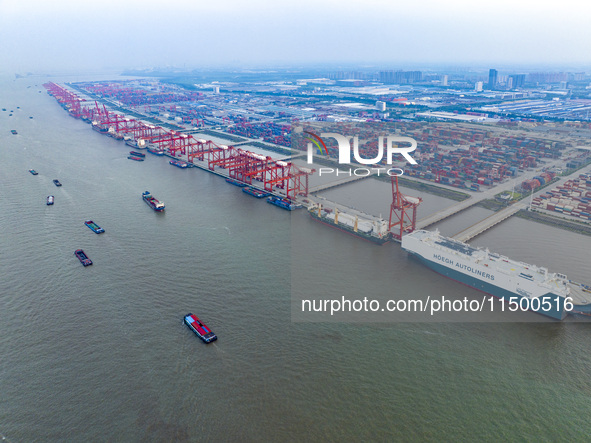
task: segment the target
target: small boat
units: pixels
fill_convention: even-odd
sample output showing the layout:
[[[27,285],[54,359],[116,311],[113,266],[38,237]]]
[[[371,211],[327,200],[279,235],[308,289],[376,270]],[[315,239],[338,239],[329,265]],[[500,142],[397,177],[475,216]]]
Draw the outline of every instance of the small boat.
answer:
[[[54,178],[53,183],[56,184],[54,185],[58,187],[62,186],[62,185],[59,180],[55,179]]]
[[[99,226],[91,220],[86,220],[84,223],[84,224],[97,234],[104,233],[105,231],[104,229]]]
[[[172,165],[183,169],[188,167],[188,165],[186,162],[182,161],[174,160],[170,160],[169,163],[170,164]]]
[[[149,191],[145,191],[142,195],[143,198],[146,203],[153,209],[158,212],[164,211],[165,207],[164,203],[160,201],[153,197]]]
[[[74,252],[74,253],[79,260],[85,267],[93,264],[92,263],[92,262],[87,256],[82,249],[79,249]]]
[[[217,336],[204,324],[200,320],[200,319],[193,314],[190,313],[184,316],[184,323],[200,338],[206,343],[210,343],[217,340]]]
[[[19,133],[17,131],[13,129],[12,131],[11,129],[11,133],[14,135],[16,135]]]
[[[29,172],[33,175],[38,175],[38,172],[33,169],[30,169]]]
[[[248,186],[247,185],[247,184],[243,182],[234,179],[228,178],[226,178],[226,182],[227,182],[235,186],[242,187]]]
[[[129,153],[134,156],[139,157],[145,157],[145,155],[146,154],[135,151],[130,151]]]
[[[139,157],[130,155],[130,156],[126,157],[129,159],[136,161],[142,161],[146,160],[142,157]]]
[[[49,195],[47,198],[47,200],[46,204],[49,205],[53,205],[54,203],[54,197],[53,195]]]
[[[256,188],[250,187],[246,187],[242,189],[242,191],[257,198],[263,198],[269,196],[270,194],[269,192],[263,191]]]

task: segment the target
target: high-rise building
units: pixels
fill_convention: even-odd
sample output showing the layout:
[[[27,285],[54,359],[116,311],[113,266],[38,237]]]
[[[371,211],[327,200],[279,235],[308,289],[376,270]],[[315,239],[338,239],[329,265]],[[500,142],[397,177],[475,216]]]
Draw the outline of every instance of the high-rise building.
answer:
[[[509,80],[511,80],[511,85],[508,84],[507,86],[509,89],[514,88],[521,88],[524,86],[525,82],[526,75],[524,74],[514,74],[516,75],[511,75],[509,76]]]
[[[479,81],[475,83],[475,91],[477,92],[481,92],[483,89],[483,82],[481,81]]]
[[[384,112],[386,109],[386,103],[382,101],[376,101],[376,109],[379,111]]]
[[[443,75],[442,80],[442,86],[448,86],[448,75]]]
[[[422,80],[422,71],[393,71],[379,71],[379,81],[383,83],[393,83],[400,84],[413,83],[418,82]]]
[[[494,89],[495,88],[497,84],[498,72],[496,69],[490,69],[489,72],[489,79],[488,86],[490,89]]]
[[[532,83],[558,83],[562,81],[568,81],[567,74],[562,72],[548,72],[544,73],[532,73],[528,74],[528,81]]]
[[[585,78],[585,72],[580,72],[572,74],[573,78],[573,81],[583,81]]]

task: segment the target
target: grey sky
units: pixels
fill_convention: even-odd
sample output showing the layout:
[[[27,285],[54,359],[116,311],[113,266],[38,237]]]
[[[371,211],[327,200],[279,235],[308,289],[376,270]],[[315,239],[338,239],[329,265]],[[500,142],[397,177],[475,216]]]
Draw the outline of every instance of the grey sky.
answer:
[[[379,1],[250,1],[227,0],[215,1],[61,0],[0,0],[0,71],[14,71],[119,67],[248,65],[283,63],[323,62],[376,63],[393,66],[442,63],[484,66],[495,64],[547,64],[591,66],[589,44],[591,37],[591,3],[569,0],[559,2],[500,0],[478,2],[465,0]]]

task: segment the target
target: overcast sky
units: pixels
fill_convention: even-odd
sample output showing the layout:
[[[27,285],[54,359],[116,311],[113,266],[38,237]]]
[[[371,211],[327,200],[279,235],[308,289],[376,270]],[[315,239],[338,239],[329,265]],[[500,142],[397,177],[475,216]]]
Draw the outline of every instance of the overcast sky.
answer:
[[[575,1],[463,0],[319,1],[213,0],[205,2],[197,0],[0,0],[0,71],[11,72],[52,70],[166,66],[190,67],[234,65],[243,66],[313,63],[367,63],[396,67],[441,64],[472,66],[518,65],[522,66],[550,64],[585,68],[591,66],[591,2]]]

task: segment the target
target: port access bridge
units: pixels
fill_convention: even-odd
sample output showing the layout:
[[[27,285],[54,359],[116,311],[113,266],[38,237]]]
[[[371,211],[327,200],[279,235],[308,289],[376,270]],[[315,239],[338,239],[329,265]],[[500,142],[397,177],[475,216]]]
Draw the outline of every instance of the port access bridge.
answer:
[[[417,220],[417,229],[424,229],[430,226],[473,206],[482,201],[488,199],[492,199],[497,194],[504,191],[509,191],[519,186],[521,182],[532,178],[540,173],[540,169],[535,169],[519,176],[508,180],[503,183],[485,191],[479,192],[473,192],[469,198],[421,219]],[[552,166],[561,162],[556,159],[547,166]],[[456,188],[449,188],[456,190]]]
[[[500,211],[496,212],[488,217],[474,224],[454,235],[453,238],[463,242],[467,242],[473,238],[515,214],[521,210],[528,207],[530,199],[547,191],[544,189],[534,193],[529,197],[525,198],[519,202],[515,203]],[[559,186],[570,179],[570,175],[566,177],[562,177],[556,182],[552,183],[552,187],[556,187]],[[588,167],[579,173],[588,172],[591,168],[591,167]]]

